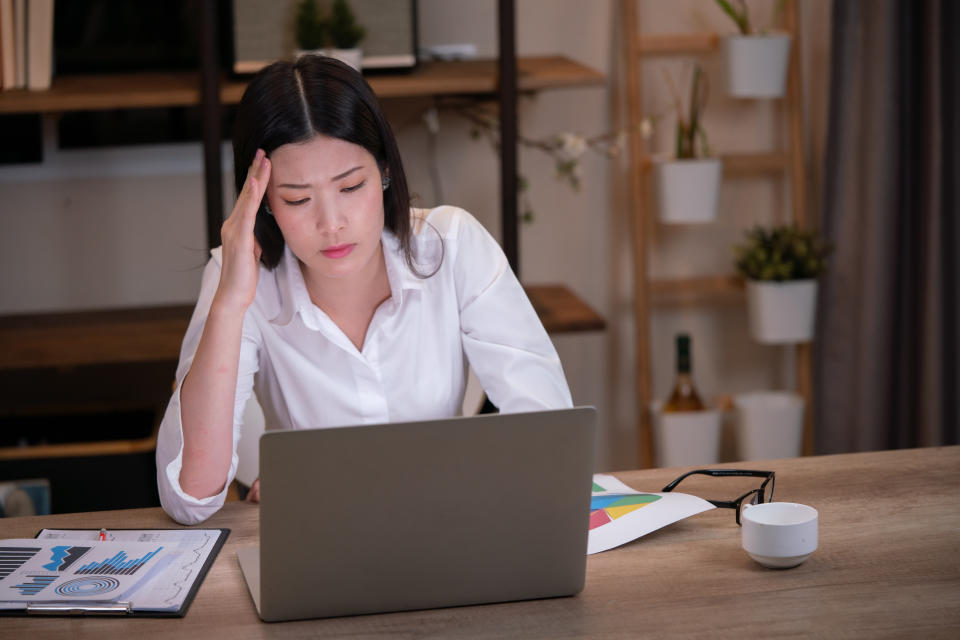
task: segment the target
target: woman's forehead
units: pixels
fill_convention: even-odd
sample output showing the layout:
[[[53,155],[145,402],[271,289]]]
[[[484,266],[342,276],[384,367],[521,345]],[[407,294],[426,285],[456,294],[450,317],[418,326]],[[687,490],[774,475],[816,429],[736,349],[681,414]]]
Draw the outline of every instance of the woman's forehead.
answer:
[[[375,166],[376,162],[372,155],[361,146],[347,141],[318,134],[309,140],[280,146],[269,154],[272,165],[272,177],[284,180],[309,178],[313,181],[334,179],[345,172],[357,167]]]

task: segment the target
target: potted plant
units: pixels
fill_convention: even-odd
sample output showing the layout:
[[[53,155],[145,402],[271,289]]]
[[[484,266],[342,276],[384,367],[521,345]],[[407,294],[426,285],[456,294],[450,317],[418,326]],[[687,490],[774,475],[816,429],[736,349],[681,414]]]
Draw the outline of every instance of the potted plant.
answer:
[[[656,161],[653,165],[659,198],[657,215],[662,223],[700,223],[712,221],[716,218],[722,164],[719,158],[710,157],[710,151],[701,118],[707,101],[708,87],[707,77],[698,64],[694,65],[690,88],[689,109],[685,109],[680,95],[668,74],[666,78],[672,92],[676,117],[675,150],[673,159]]]
[[[326,54],[348,64],[359,71],[362,67],[362,50],[358,47],[366,34],[366,29],[358,23],[354,14],[346,0],[334,0],[331,10],[331,14],[327,22],[330,49]]]
[[[817,278],[825,271],[830,247],[815,233],[784,225],[771,228],[756,227],[747,231],[745,243],[734,248],[736,271],[747,280],[747,296],[749,325],[752,336],[759,342],[769,344],[805,342],[813,338],[817,290]]]
[[[321,54],[326,42],[326,25],[320,14],[316,0],[303,0],[298,4],[295,16],[295,38],[298,48],[296,52],[297,57],[306,54]]]
[[[357,22],[355,15],[346,0],[334,0],[329,17],[322,16],[316,4],[316,0],[302,0],[298,6],[295,23],[296,37],[299,48],[298,55],[305,53],[317,53],[338,59],[359,71],[362,67],[362,51],[358,46],[366,34],[366,29]]]
[[[723,12],[730,17],[740,31],[723,39],[723,45],[727,92],[732,96],[746,98],[772,98],[784,96],[787,69],[792,38],[788,33],[755,32],[751,25],[745,0],[715,0]],[[778,13],[782,5],[781,0],[777,4]]]

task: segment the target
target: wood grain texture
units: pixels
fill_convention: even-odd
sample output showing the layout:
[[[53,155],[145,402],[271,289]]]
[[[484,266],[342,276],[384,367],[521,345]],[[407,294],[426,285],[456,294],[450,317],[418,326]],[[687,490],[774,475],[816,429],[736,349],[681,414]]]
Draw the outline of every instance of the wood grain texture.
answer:
[[[534,308],[545,328],[550,333],[558,333],[601,330],[605,328],[605,321],[599,314],[565,286],[561,285],[542,284],[540,285],[524,285],[525,290]]]
[[[192,305],[124,310],[8,316],[0,317],[0,369],[22,369],[123,363],[177,361],[182,341],[193,310]],[[526,290],[545,327],[551,333],[598,330],[605,328],[605,322],[599,314],[563,285],[529,285]]]
[[[650,346],[648,260],[648,239],[650,218],[648,188],[644,170],[645,146],[642,133],[643,110],[642,89],[640,82],[640,56],[641,48],[636,3],[631,0],[620,0],[620,24],[626,54],[623,69],[627,103],[630,166],[629,177],[630,198],[629,205],[629,225],[632,245],[635,379],[635,406],[637,425],[637,458],[641,467],[646,468],[653,466],[653,441],[651,417],[648,408],[652,399],[652,359]]]
[[[588,557],[586,589],[576,597],[503,604],[332,619],[265,624],[258,620],[236,560],[237,548],[258,542],[258,506],[243,502],[231,502],[202,526],[230,527],[233,531],[184,619],[56,619],[10,618],[2,620],[0,635],[15,639],[132,637],[215,639],[333,637],[368,638],[553,638],[721,637],[728,638],[811,637],[875,638],[960,638],[960,446],[779,460],[736,465],[776,470],[776,499],[812,505],[820,511],[819,548],[802,566],[788,570],[767,570],[754,563],[740,547],[740,534],[730,510],[715,510],[684,520],[619,548]],[[44,527],[175,527],[159,508],[0,520],[4,537],[31,537]],[[680,473],[682,469],[649,469],[615,474],[636,489],[657,491]],[[686,491],[708,497],[728,497],[713,478],[693,478]]]
[[[45,91],[10,90],[0,94],[0,114],[55,112],[150,107],[191,106],[200,104],[200,76],[194,72],[143,73],[65,76],[56,76],[50,89]],[[463,94],[493,94],[497,89],[496,61],[492,60],[474,60],[470,61],[425,62],[409,73],[374,75],[366,77],[379,98]],[[604,84],[604,75],[600,72],[562,56],[533,56],[518,58],[518,88],[524,92],[555,87],[586,86]],[[247,83],[241,80],[224,79],[220,85],[221,103],[234,104],[239,102]]]
[[[0,369],[21,369],[123,363],[176,361],[193,309],[192,305],[88,312],[41,314],[0,317]]]

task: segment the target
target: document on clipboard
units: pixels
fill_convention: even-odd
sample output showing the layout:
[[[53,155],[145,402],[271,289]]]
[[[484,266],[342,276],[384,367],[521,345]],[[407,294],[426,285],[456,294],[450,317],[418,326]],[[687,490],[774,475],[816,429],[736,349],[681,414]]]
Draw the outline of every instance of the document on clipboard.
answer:
[[[229,529],[153,529],[87,530],[43,529],[34,539],[0,539],[0,614],[169,616],[183,617],[229,534]]]

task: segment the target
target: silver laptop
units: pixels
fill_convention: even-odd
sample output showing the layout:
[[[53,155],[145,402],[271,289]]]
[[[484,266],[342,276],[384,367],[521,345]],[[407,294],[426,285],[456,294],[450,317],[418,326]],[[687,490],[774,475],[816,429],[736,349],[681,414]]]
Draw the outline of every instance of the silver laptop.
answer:
[[[344,428],[266,432],[260,439],[260,546],[239,549],[238,558],[260,618],[275,621],[431,608],[574,595],[584,586],[596,415],[594,407],[581,408],[516,414],[495,414],[442,420]]]

